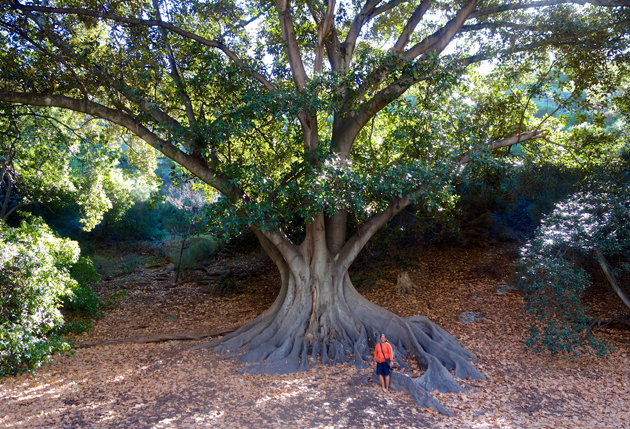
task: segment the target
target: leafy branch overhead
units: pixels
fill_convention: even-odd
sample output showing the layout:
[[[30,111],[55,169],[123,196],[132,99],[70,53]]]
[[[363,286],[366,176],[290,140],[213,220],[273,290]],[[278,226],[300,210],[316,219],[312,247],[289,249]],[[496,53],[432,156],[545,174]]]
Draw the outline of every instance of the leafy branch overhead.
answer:
[[[63,2],[43,6],[15,1],[4,3],[1,26],[9,42],[2,51],[4,82],[14,82],[11,76],[20,76],[21,85],[3,85],[1,98],[6,101],[66,108],[102,117],[126,128],[219,190],[231,200],[264,205],[266,195],[275,194],[294,164],[308,158],[314,170],[335,152],[342,160],[350,158],[355,146],[361,144],[360,131],[380,111],[413,86],[437,86],[447,91],[465,65],[489,58],[534,50],[539,57],[552,48],[568,61],[578,39],[581,51],[603,50],[605,46],[618,49],[618,36],[628,29],[627,3],[619,2],[552,1],[499,5],[478,1],[441,5],[430,2],[372,1],[361,4],[342,2],[291,4],[285,0],[259,10],[252,5],[231,3],[219,6],[186,1],[176,4],[142,3],[84,3],[83,7],[71,7]],[[372,193],[374,197],[356,206],[364,209],[373,201],[414,194],[395,185],[392,192]],[[45,76],[35,76],[35,69],[45,62],[48,70]],[[368,42],[372,37],[390,49],[379,48]],[[309,198],[318,190],[311,188],[298,197]],[[261,179],[270,191],[260,194]],[[297,177],[289,182],[304,190]],[[417,159],[415,163],[428,165],[425,159]],[[141,49],[144,43],[152,49]]]
[[[81,215],[80,222],[84,230],[90,230],[100,223],[104,214],[116,204],[118,209],[111,213],[115,218],[131,204],[131,195],[115,171],[115,166],[122,156],[120,136],[111,128],[93,122],[88,118],[66,111],[46,111],[28,106],[5,105],[0,110],[0,186],[2,190],[0,197],[0,220],[13,219],[20,210],[27,210],[38,204],[47,207],[56,202],[73,203],[79,207]],[[156,158],[141,147],[134,148],[129,139],[122,139],[130,149],[129,162],[143,169],[149,169]]]

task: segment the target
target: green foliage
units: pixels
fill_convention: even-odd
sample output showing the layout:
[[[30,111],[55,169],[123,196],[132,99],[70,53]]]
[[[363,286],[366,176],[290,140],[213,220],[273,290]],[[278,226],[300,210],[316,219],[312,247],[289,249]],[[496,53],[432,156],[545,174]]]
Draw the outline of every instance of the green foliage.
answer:
[[[72,266],[71,273],[72,277],[80,284],[91,285],[101,281],[101,277],[94,266],[92,260],[88,257],[80,257],[78,261]]]
[[[120,269],[123,274],[130,274],[135,272],[142,264],[142,259],[137,255],[132,254],[125,257],[120,257]]]
[[[82,316],[96,317],[100,315],[99,311],[102,305],[101,300],[91,287],[102,280],[100,275],[99,275],[92,262],[89,257],[81,257],[72,267],[70,273],[77,283],[75,287],[71,289],[70,293],[63,297],[63,306],[65,310],[73,311]]]
[[[56,334],[60,335],[75,334],[80,334],[84,332],[89,331],[93,329],[93,324],[91,320],[87,319],[85,320],[80,320],[72,322],[67,323],[60,327],[56,330]]]
[[[102,305],[101,300],[94,290],[86,284],[80,284],[75,288],[73,289],[69,295],[64,296],[63,303],[64,309],[75,312],[83,316],[97,317],[100,315],[99,311]]]
[[[218,246],[216,242],[212,237],[205,236],[199,237],[190,237],[186,239],[183,252],[181,255],[181,268],[193,268],[207,262],[217,250]],[[163,245],[164,254],[176,265],[180,262],[180,253],[182,246],[183,239],[175,239],[167,241]]]
[[[69,351],[69,345],[64,339],[54,333],[49,335],[45,339],[33,334],[27,327],[20,325],[16,325],[9,327],[3,324],[0,328],[0,377],[18,374],[31,369],[39,367],[50,359],[51,355],[57,352]]]
[[[216,216],[216,223],[207,225],[190,218],[204,230],[192,233],[236,234],[253,225],[266,232],[289,228],[322,212],[330,215],[346,209],[362,222],[385,208],[394,199],[410,195],[418,210],[450,210],[456,202],[452,181],[467,172],[453,171],[453,164],[464,152],[481,150],[494,140],[543,126],[533,120],[537,103],[549,100],[569,113],[582,109],[593,123],[602,119],[592,106],[604,107],[626,65],[625,8],[532,4],[525,14],[512,4],[503,11],[483,2],[477,9],[487,12],[455,25],[459,31],[448,30],[462,2],[434,2],[407,37],[400,37],[417,4],[397,1],[383,8],[351,2],[337,3],[330,33],[319,36],[323,3],[298,4],[285,14],[265,2],[211,3],[188,0],[174,3],[156,3],[172,26],[159,32],[151,20],[129,27],[127,19],[145,20],[158,14],[148,2],[86,2],[87,13],[27,12],[29,5],[4,4],[0,8],[6,41],[1,50],[0,86],[9,93],[22,90],[31,103],[35,93],[93,101],[90,113],[122,126],[182,165],[173,169],[183,183],[195,182],[195,175],[225,195],[207,214]],[[113,185],[104,170],[89,167],[82,188],[90,191],[77,197],[85,229],[93,227],[110,205]],[[89,146],[111,151],[113,136],[127,151],[120,163],[151,171],[153,153],[99,120],[90,123]],[[134,231],[142,231],[142,240],[163,230],[147,220],[147,211],[124,218],[117,235],[131,238]],[[485,85],[465,67],[484,58],[497,58],[497,81]],[[315,65],[315,47],[323,35],[328,45],[322,67]],[[564,128],[566,120],[546,117],[544,128]],[[291,18],[294,31],[282,31],[280,15]],[[301,54],[290,64],[287,47]],[[490,157],[481,153],[477,162],[489,164]],[[406,45],[390,50],[397,40],[406,39]],[[245,27],[256,20],[256,32]],[[553,151],[538,150],[541,159]],[[362,36],[352,42],[353,31]],[[170,235],[188,236],[190,232]]]
[[[145,257],[130,252],[135,248],[132,246],[128,246],[128,249],[120,254],[96,254],[92,256],[95,268],[99,274],[102,276],[114,277],[126,275],[133,273],[145,262]],[[121,251],[123,246],[121,245]]]
[[[59,336],[69,333],[79,333],[91,328],[91,321],[87,319],[65,324],[60,309],[71,311],[81,317],[99,317],[102,301],[91,287],[101,280],[90,258],[79,257],[79,248],[76,242],[58,237],[40,218],[26,216],[26,220],[14,228],[0,221],[0,376],[15,374],[28,369],[35,368],[46,362],[54,352],[69,350],[69,344]]]
[[[536,348],[542,347],[554,351],[569,351],[578,346],[584,337],[599,351],[605,350],[587,330],[588,318],[581,299],[584,291],[592,282],[588,269],[593,266],[593,253],[596,248],[607,257],[621,262],[615,267],[614,274],[621,277],[629,273],[628,255],[630,250],[630,165],[627,161],[627,149],[617,156],[613,169],[609,169],[584,184],[581,190],[563,202],[556,205],[555,210],[543,220],[535,235],[521,250],[521,257],[518,262],[515,282],[526,294],[526,309],[541,319],[551,321],[543,333],[534,332],[527,344]]]
[[[56,237],[52,232],[40,219],[32,218],[13,229],[0,221],[0,376],[14,374],[29,368],[37,367],[46,361],[52,353],[69,349],[67,345],[54,331],[64,324],[59,308],[64,296],[69,296],[78,285],[77,281],[71,276],[70,268],[79,258],[79,249],[77,243],[70,240]]]
[[[3,194],[2,204],[8,195],[8,203],[2,206],[0,217],[5,218],[15,213],[18,208],[31,210],[41,204],[73,204],[78,212],[81,226],[84,230],[90,230],[102,220],[104,214],[115,205],[122,211],[129,207],[130,195],[115,166],[124,154],[110,127],[88,121],[79,115],[53,110],[44,113],[32,108],[2,105],[0,109],[0,167],[3,171],[1,187],[10,190],[10,194]]]

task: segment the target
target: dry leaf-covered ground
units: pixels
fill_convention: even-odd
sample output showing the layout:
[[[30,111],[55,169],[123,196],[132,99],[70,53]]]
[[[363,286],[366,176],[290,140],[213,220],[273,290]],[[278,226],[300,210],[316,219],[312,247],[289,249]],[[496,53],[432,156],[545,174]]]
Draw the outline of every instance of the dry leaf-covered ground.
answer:
[[[398,392],[383,394],[378,387],[356,383],[369,374],[346,366],[326,367],[318,366],[307,372],[285,376],[234,376],[241,363],[220,360],[220,356],[206,350],[188,351],[191,346],[203,343],[190,341],[143,344],[120,344],[77,349],[75,355],[56,356],[51,363],[35,373],[0,380],[0,426],[16,428],[140,428],[271,427],[295,428],[358,427],[502,428],[630,428],[630,348],[620,332],[615,339],[616,351],[604,359],[585,351],[574,359],[524,352],[523,341],[528,334],[529,318],[522,310],[523,300],[518,293],[497,294],[509,263],[504,253],[495,249],[492,253],[460,249],[410,249],[404,251],[412,279],[421,287],[416,293],[399,297],[394,292],[394,283],[399,267],[386,263],[374,269],[381,278],[366,297],[403,316],[422,314],[439,323],[479,356],[479,367],[488,380],[467,382],[466,393],[434,394],[455,416],[450,418],[416,406],[406,394]],[[103,295],[126,289],[129,295],[95,324],[95,330],[76,336],[76,344],[91,344],[110,339],[159,333],[204,332],[242,324],[266,308],[272,301],[278,288],[279,279],[267,260],[256,254],[229,261],[223,258],[215,262],[216,267],[239,263],[255,273],[243,280],[247,293],[221,299],[202,293],[202,288],[193,283],[167,289],[161,266],[103,283]],[[459,314],[470,310],[486,318],[467,325],[459,321]]]

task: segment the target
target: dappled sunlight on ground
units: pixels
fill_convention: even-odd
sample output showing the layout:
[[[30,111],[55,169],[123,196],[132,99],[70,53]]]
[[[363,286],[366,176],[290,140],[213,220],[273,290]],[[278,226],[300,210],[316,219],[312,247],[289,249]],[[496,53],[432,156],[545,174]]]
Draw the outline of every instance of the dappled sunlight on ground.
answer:
[[[382,275],[380,287],[366,294],[370,299],[403,316],[418,314],[427,316],[457,337],[464,346],[478,353],[478,367],[488,380],[482,381],[460,380],[465,390],[459,393],[432,393],[455,417],[445,417],[432,410],[418,408],[404,392],[383,393],[379,387],[364,383],[371,371],[344,366],[318,366],[306,372],[280,376],[256,375],[233,375],[243,364],[220,360],[220,356],[206,350],[188,351],[200,342],[174,342],[144,344],[120,344],[80,349],[73,355],[55,356],[52,363],[30,374],[0,380],[0,427],[25,428],[275,428],[336,428],[340,427],[508,429],[525,428],[630,428],[630,371],[628,347],[620,343],[613,355],[602,359],[587,351],[572,359],[527,353],[523,350],[529,319],[522,311],[522,297],[516,293],[496,294],[500,277],[488,277],[478,265],[494,267],[504,262],[496,252],[492,259],[478,251],[433,250],[417,256],[425,266],[423,278],[410,267],[410,275],[422,288],[414,295],[397,296],[394,292],[395,273]],[[233,314],[239,314],[239,324],[253,317],[261,300],[254,294],[221,299],[199,294],[193,286],[165,290],[146,281],[140,289],[130,286],[129,299],[96,323],[96,330],[79,335],[76,341],[85,344],[147,332],[196,332],[233,325]],[[480,312],[486,319],[466,324],[458,320],[462,311]],[[273,273],[252,280],[261,291],[278,280]],[[178,314],[178,322],[166,322],[165,314]],[[422,372],[412,365],[411,377],[418,377]],[[203,319],[208,325],[193,329]]]

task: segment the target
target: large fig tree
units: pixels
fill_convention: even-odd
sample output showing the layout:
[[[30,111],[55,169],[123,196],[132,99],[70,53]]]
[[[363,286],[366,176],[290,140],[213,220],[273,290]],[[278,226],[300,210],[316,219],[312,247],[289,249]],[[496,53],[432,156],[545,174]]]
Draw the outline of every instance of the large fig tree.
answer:
[[[466,113],[447,109],[457,96],[466,107],[465,96],[452,89],[466,68],[485,60],[513,58],[528,64],[561,61],[579,74],[591,76],[585,84],[603,84],[597,66],[624,55],[630,16],[630,2],[619,0],[462,1],[396,0],[203,1],[199,0],[49,0],[0,1],[0,101],[71,110],[120,126],[181,166],[187,173],[222,193],[227,225],[248,225],[280,271],[282,285],[277,299],[269,309],[233,333],[207,345],[249,364],[243,371],[275,373],[303,370],[314,362],[348,362],[363,368],[377,334],[385,332],[399,353],[412,353],[426,373],[418,383],[427,390],[453,391],[461,389],[448,369],[460,378],[484,378],[470,361],[474,356],[445,331],[423,317],[402,318],[364,299],[351,284],[348,269],[369,239],[393,217],[411,204],[431,208],[451,201],[451,180],[476,154],[544,137],[542,128],[529,128],[528,114],[506,116],[489,127],[457,127],[457,117]],[[302,233],[288,234],[285,227],[303,222]],[[358,227],[347,230],[349,216],[358,220]]]

